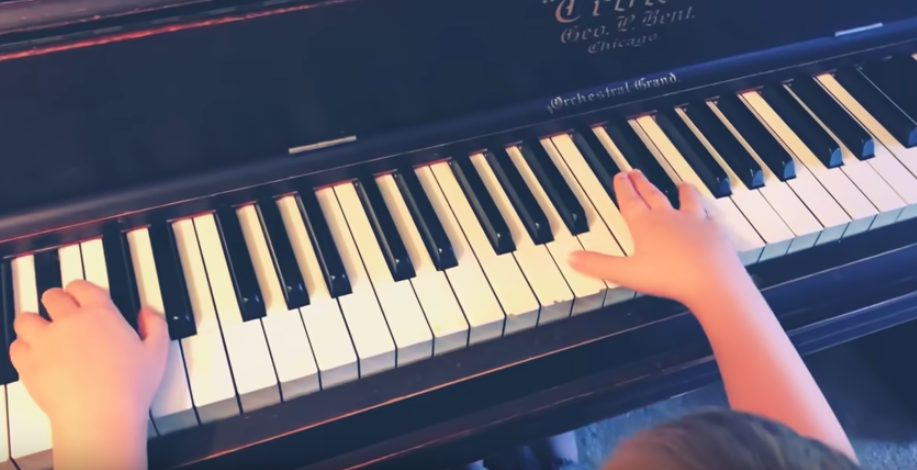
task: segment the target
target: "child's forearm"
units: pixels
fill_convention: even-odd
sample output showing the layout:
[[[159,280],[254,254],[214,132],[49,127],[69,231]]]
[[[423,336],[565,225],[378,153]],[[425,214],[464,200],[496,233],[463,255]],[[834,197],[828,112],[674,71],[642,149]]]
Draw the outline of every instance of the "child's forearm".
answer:
[[[727,289],[716,296],[708,296],[690,307],[697,316],[709,339],[720,370],[731,407],[737,410],[756,414],[784,423],[802,435],[817,439],[855,459],[855,454],[849,441],[830,407],[801,358],[761,294],[751,280],[744,278],[736,289]]]
[[[71,422],[52,426],[53,452],[53,469],[58,470],[82,470],[90,468],[96,470],[146,470],[148,465],[147,460],[147,421],[130,418],[122,419],[115,418],[108,420],[102,419],[84,423]]]

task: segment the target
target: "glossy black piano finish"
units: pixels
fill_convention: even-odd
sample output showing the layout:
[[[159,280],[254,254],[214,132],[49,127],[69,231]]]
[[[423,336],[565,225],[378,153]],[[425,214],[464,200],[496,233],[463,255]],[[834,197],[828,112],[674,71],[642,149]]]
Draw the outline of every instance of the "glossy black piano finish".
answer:
[[[854,0],[780,1],[656,0],[519,0],[497,4],[487,0],[358,0],[269,4],[217,1],[184,4],[185,9],[154,9],[158,2],[150,0],[147,13],[111,17],[109,12],[94,22],[72,20],[71,25],[0,34],[0,128],[0,152],[17,162],[0,176],[0,214],[61,200],[147,184],[161,186],[166,179],[213,172],[244,164],[257,166],[289,158],[287,150],[347,136],[362,140],[477,113],[498,115],[503,108],[532,102],[531,123],[713,81],[709,67],[690,72],[682,68],[773,48],[832,38],[846,30],[899,21],[917,15],[917,4],[888,0],[871,1],[868,7]],[[42,16],[42,1],[25,14],[14,1],[8,14]],[[716,80],[729,79],[729,73],[717,73]],[[758,60],[756,67],[775,68]]]
[[[190,171],[177,177],[135,185],[119,190],[115,189],[81,197],[63,197],[60,187],[50,183],[40,169],[26,170],[19,165],[31,164],[28,158],[17,159],[4,175],[24,173],[23,181],[43,180],[48,184],[31,186],[41,197],[55,200],[33,208],[29,203],[0,211],[0,253],[19,253],[101,235],[101,219],[116,221],[125,229],[211,210],[223,204],[253,203],[262,191],[280,194],[306,186],[321,186],[358,177],[354,164],[367,171],[385,172],[403,165],[416,165],[482,149],[566,131],[582,126],[647,112],[660,107],[687,103],[798,76],[798,63],[806,63],[805,72],[812,74],[891,54],[910,53],[917,48],[917,20],[908,20],[842,38],[824,38],[708,64],[689,66],[677,71],[678,81],[662,89],[645,89],[597,103],[585,101],[560,112],[547,110],[556,103],[555,97],[532,101],[491,112],[474,113],[460,118],[374,135],[291,155],[288,150],[264,150],[255,161],[234,165],[220,160],[211,171]],[[569,101],[617,86],[633,87],[646,81],[640,77],[558,95]],[[171,136],[152,145],[123,153],[142,162],[152,158],[147,152],[158,145],[181,145],[174,133],[163,130],[154,134]],[[195,147],[187,157],[194,161],[213,155],[212,159],[221,160],[226,154]],[[42,154],[56,158],[69,157],[80,150],[80,145]],[[56,145],[56,141],[36,139],[27,143],[31,153],[40,144]],[[99,135],[108,146],[121,137],[116,132]],[[254,138],[256,130],[242,132],[242,127],[232,135],[243,139]],[[0,127],[0,134],[17,137],[10,128]],[[79,129],[71,129],[82,139],[89,137]],[[663,72],[657,75],[663,79],[677,72]],[[67,128],[82,125],[77,122],[67,124]],[[240,103],[239,109],[251,109]],[[315,129],[305,125],[299,129]]]
[[[62,7],[56,0],[42,4],[47,21],[0,22],[0,253],[4,258],[283,195],[449,158],[600,124],[838,68],[917,51],[917,4],[894,1],[817,0],[800,5],[790,1],[533,0],[505,2],[481,0],[350,0],[302,3],[229,1],[185,2],[132,1],[124,7],[100,2],[95,16]],[[403,469],[462,463],[503,447],[589,423],[716,380],[716,370],[699,326],[681,306],[655,298],[640,299],[514,334],[228,419],[151,440],[151,468]],[[917,221],[911,220],[750,267],[750,271],[804,354],[917,319]],[[331,140],[340,143],[302,152],[290,150]],[[323,234],[319,249],[335,243]]]

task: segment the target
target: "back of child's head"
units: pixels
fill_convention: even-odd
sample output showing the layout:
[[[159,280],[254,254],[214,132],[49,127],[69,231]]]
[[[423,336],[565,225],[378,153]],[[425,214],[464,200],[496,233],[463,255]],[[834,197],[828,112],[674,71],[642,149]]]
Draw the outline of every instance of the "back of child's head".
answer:
[[[690,415],[644,432],[623,443],[603,470],[858,470],[859,466],[846,456],[816,440],[803,437],[784,425],[753,415],[726,410],[716,410]]]

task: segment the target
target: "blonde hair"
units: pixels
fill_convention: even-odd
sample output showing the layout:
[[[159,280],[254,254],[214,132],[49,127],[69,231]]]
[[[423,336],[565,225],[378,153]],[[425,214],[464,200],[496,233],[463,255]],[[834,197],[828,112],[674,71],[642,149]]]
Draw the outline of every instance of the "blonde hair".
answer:
[[[802,437],[784,425],[754,415],[726,410],[713,410],[690,415],[644,432],[624,442],[602,470],[858,470],[859,466],[843,454],[816,440]]]

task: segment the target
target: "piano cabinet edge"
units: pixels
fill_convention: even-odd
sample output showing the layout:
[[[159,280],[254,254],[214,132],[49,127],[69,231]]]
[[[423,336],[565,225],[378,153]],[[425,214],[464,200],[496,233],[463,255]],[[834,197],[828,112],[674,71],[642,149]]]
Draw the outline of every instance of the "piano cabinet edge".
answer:
[[[327,470],[338,469],[395,470],[418,468],[442,470],[475,461],[505,450],[613,417],[702,387],[718,380],[719,375],[709,349],[696,347],[663,354],[611,370],[591,375],[580,380],[514,400],[496,408],[476,411],[460,418],[409,434],[391,439],[337,458],[297,467],[297,470]]]

